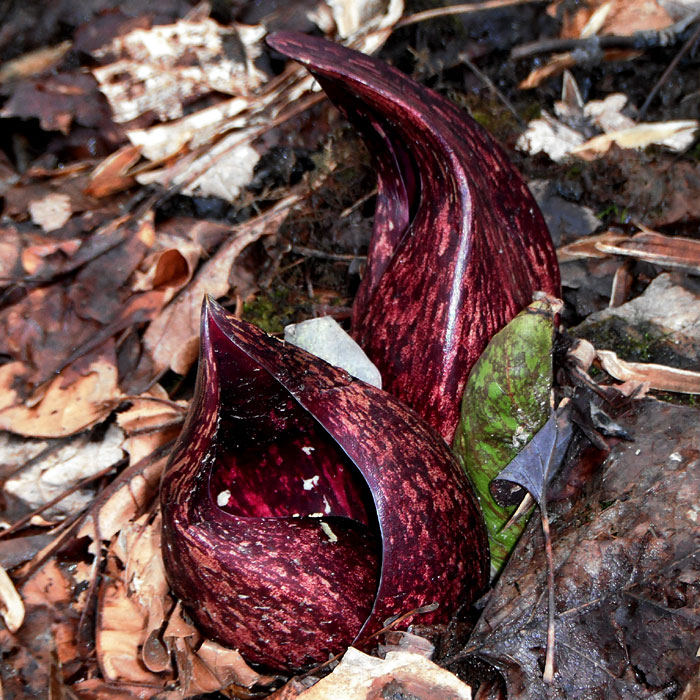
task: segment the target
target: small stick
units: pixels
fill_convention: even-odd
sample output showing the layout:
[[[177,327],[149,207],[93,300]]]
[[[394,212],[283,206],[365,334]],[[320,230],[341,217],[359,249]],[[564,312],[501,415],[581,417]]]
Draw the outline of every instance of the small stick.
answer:
[[[401,19],[394,25],[394,29],[436,18],[460,14],[468,14],[485,10],[535,3],[541,4],[545,0],[486,0],[484,2],[461,4],[431,9],[419,12],[405,17]]]
[[[638,120],[642,120],[648,109],[651,103],[663,85],[667,80],[685,54],[690,48],[700,37],[700,24],[699,22],[696,29],[684,44],[670,63],[650,92],[644,103],[640,109],[638,115]]]
[[[543,681],[548,684],[552,684],[554,677],[554,658],[555,636],[555,610],[554,587],[554,570],[553,555],[549,522],[545,498],[540,505],[541,519],[545,543],[545,552],[547,564],[548,611],[547,641],[545,665],[543,676]]]

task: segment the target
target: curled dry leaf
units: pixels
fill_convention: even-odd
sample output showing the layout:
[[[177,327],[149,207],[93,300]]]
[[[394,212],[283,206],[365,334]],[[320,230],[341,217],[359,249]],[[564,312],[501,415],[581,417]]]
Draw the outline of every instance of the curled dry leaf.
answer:
[[[142,366],[141,371],[148,378],[143,382],[148,385],[153,378],[169,368],[180,374],[185,374],[194,362],[198,352],[199,319],[202,300],[207,293],[217,299],[228,292],[230,285],[229,277],[232,266],[245,247],[264,236],[275,233],[291,207],[299,200],[298,195],[290,195],[262,214],[234,228],[228,239],[206,263],[201,267],[188,287],[161,312],[150,324],[143,338],[144,354],[152,366]]]
[[[550,522],[555,570],[554,581],[556,672],[549,687],[542,682],[542,665],[547,634],[546,556],[539,524],[532,520],[493,592],[469,641],[470,650],[480,659],[496,667],[504,676],[509,700],[570,700],[574,698],[604,698],[610,700],[657,697],[684,686],[698,667],[697,649],[700,630],[700,601],[696,592],[700,575],[697,554],[700,544],[699,494],[700,488],[700,411],[647,399],[631,402],[620,423],[634,438],[634,442],[617,441],[577,501],[563,503]]]
[[[0,613],[8,630],[14,633],[20,628],[24,619],[25,611],[23,602],[12,581],[3,567],[0,565]]]
[[[202,315],[202,342],[197,387],[188,418],[161,484],[164,556],[169,582],[200,626],[213,639],[237,647],[248,660],[277,669],[295,669],[324,660],[359,638],[364,645],[389,616],[404,614],[433,602],[440,607],[420,619],[427,623],[448,621],[458,606],[476,597],[488,578],[486,533],[467,479],[442,440],[426,424],[391,395],[359,380],[294,346],[281,343],[254,326],[238,320],[209,301]]]
[[[613,144],[623,148],[629,148],[642,149],[653,144],[666,146],[671,149],[678,152],[683,151],[691,145],[695,138],[695,133],[700,125],[697,120],[680,120],[663,122],[638,124],[633,127],[611,132],[594,137],[572,148],[570,153],[584,159],[589,159],[599,157],[607,152]]]
[[[623,382],[630,381],[648,384],[651,389],[663,391],[692,394],[700,394],[700,372],[681,369],[673,367],[650,363],[629,362],[619,359],[615,352],[606,350],[597,350],[597,357],[601,367],[609,374],[616,379]]]
[[[381,373],[385,387],[420,414],[450,442],[459,417],[459,402],[469,371],[492,335],[529,303],[535,290],[559,294],[559,274],[553,245],[543,218],[529,190],[498,146],[464,111],[381,61],[315,37],[281,31],[266,38],[271,47],[302,63],[360,132],[374,158],[378,173],[377,206],[366,271],[353,306],[353,334]]]
[[[696,274],[700,274],[700,241],[693,239],[677,236],[667,236],[651,230],[646,230],[631,237],[621,236],[617,239],[608,239],[596,241],[595,248],[604,253],[620,255],[634,258],[669,268],[681,269]]]

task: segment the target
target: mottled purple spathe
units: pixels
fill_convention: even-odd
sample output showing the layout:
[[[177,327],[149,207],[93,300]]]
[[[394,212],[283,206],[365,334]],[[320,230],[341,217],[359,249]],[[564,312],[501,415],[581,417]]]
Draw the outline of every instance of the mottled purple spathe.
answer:
[[[248,660],[279,670],[296,670],[324,660],[354,642],[361,645],[389,618],[433,602],[440,603],[436,612],[419,617],[424,622],[447,622],[459,605],[472,601],[488,581],[488,548],[481,514],[466,477],[439,436],[393,396],[359,380],[296,347],[279,342],[251,324],[239,321],[209,300],[203,309],[201,347],[196,392],[185,427],[172,455],[161,485],[164,555],[169,582],[202,629],[213,638],[238,649]]]
[[[267,37],[270,46],[306,66],[331,99],[358,129],[373,156],[378,173],[378,191],[374,227],[366,271],[353,307],[353,335],[381,372],[385,388],[411,406],[451,443],[458,420],[460,403],[467,375],[492,336],[532,300],[533,291],[541,290],[556,296],[560,294],[559,273],[554,246],[540,211],[519,174],[492,138],[471,117],[447,100],[379,60],[319,38],[284,31]]]

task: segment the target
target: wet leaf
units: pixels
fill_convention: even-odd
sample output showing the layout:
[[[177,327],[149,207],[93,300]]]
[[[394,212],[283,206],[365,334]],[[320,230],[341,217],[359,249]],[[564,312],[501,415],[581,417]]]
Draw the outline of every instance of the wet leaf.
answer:
[[[555,645],[557,666],[552,683],[547,689],[541,680],[547,627],[546,572],[543,538],[539,522],[532,520],[504,571],[470,641],[471,652],[500,670],[506,681],[509,700],[570,700],[577,698],[608,700],[649,699],[682,687],[698,668],[697,641],[700,630],[700,599],[697,594],[700,527],[697,515],[700,493],[700,413],[695,409],[646,400],[633,402],[632,410],[617,419],[636,441],[616,443],[583,492],[575,503],[550,504],[552,544],[555,567]]]

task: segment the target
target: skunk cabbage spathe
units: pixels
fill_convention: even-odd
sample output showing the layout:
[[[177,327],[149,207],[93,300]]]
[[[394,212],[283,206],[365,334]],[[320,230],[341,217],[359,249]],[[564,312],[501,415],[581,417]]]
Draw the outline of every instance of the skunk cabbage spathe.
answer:
[[[533,292],[538,290],[559,295],[559,274],[554,247],[542,215],[520,176],[491,137],[470,117],[446,99],[379,60],[325,40],[289,31],[267,36],[269,46],[301,63],[315,76],[326,93],[362,135],[374,159],[378,174],[378,191],[373,234],[368,255],[367,268],[353,307],[353,335],[380,371],[386,389],[414,408],[450,443],[458,421],[460,400],[469,371],[492,336],[532,300]]]
[[[353,643],[362,646],[387,618],[436,602],[438,610],[420,617],[421,622],[446,622],[459,605],[472,601],[488,581],[488,547],[482,518],[467,478],[438,434],[393,396],[359,380],[300,349],[272,338],[255,326],[236,319],[210,300],[203,305],[198,383],[187,420],[161,483],[164,559],[170,585],[205,632],[222,643],[237,647],[248,660],[279,670],[294,670],[322,660]]]

